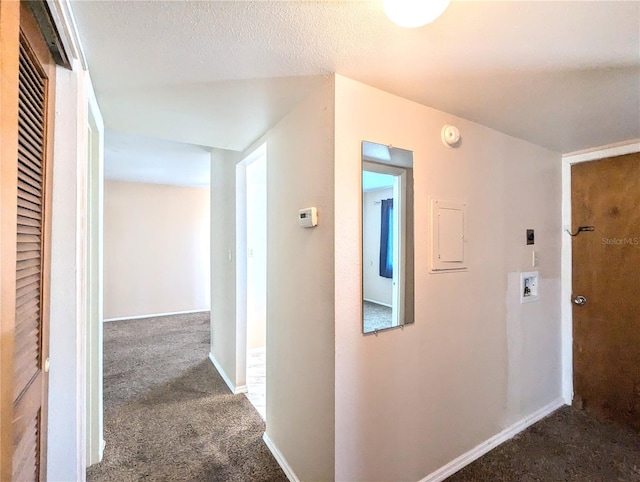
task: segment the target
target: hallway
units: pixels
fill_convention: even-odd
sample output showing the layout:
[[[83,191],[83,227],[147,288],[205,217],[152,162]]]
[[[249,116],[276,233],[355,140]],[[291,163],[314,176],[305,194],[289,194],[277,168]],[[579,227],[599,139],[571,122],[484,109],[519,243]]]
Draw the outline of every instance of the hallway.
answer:
[[[244,395],[232,395],[207,357],[209,346],[209,312],[194,314],[109,322],[104,327],[105,452],[103,461],[87,470],[88,481],[159,480],[194,481],[235,480],[287,481],[285,477],[262,440],[265,424]]]

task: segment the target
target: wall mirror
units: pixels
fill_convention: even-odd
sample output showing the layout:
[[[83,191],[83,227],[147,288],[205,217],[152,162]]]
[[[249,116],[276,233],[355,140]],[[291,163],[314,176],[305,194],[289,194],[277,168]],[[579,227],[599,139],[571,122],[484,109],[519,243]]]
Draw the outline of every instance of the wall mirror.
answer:
[[[363,333],[375,333],[414,322],[414,238],[413,151],[364,141],[362,145],[362,293]]]

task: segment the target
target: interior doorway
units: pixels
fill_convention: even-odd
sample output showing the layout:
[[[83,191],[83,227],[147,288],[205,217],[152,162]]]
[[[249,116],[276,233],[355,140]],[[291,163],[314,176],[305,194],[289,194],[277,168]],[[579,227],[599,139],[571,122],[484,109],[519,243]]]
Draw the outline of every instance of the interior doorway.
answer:
[[[245,252],[238,251],[238,256],[244,258],[244,263],[237,263],[240,268],[244,267],[244,276],[237,277],[241,282],[239,288],[244,296],[237,297],[246,305],[237,311],[240,318],[244,314],[246,326],[246,373],[247,397],[262,417],[266,420],[266,333],[267,329],[266,316],[266,299],[267,231],[267,162],[265,145],[264,145],[237,166],[243,171],[244,185],[240,187],[243,192],[244,202],[238,203],[242,211],[239,224],[238,235],[243,238],[239,244],[246,247]]]
[[[640,284],[640,178],[640,153],[571,165],[572,243],[573,359],[574,404],[591,411],[605,418],[615,420],[640,430],[640,300],[637,296],[637,288]]]

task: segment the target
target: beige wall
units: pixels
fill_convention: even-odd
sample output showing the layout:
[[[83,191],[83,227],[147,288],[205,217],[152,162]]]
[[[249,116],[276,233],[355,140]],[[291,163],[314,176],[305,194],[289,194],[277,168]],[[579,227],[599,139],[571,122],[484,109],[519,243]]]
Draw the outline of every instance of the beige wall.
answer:
[[[104,197],[104,319],[128,317],[195,310],[206,310],[210,308],[209,203],[209,189],[113,181],[105,181]]]
[[[267,136],[268,250],[267,273],[267,434],[284,455],[300,480],[311,481],[332,480],[334,473],[334,248],[334,201],[333,190],[334,168],[334,83],[332,78],[277,125]],[[297,227],[298,210],[311,206],[318,207],[318,226],[314,228]]]
[[[560,191],[561,155],[442,112],[400,98],[337,75],[336,80],[335,223],[335,320],[336,480],[419,480],[512,424],[561,397],[560,322]],[[373,336],[361,335],[360,236],[360,148],[362,139],[414,150],[415,234],[415,325]],[[468,272],[437,274],[428,274],[429,197],[465,201],[468,205]],[[519,304],[518,271],[540,270],[541,301],[523,305]],[[459,148],[448,149],[440,142],[440,128],[449,123],[458,126],[463,137]],[[531,247],[525,246],[525,229],[534,227],[540,263],[536,269],[531,267]]]
[[[218,369],[234,389],[246,385],[246,326],[235,322],[237,309],[236,294],[236,163],[242,159],[238,153],[217,149],[213,149],[211,161],[211,316],[211,356],[218,365]],[[240,304],[247,305],[244,299]]]

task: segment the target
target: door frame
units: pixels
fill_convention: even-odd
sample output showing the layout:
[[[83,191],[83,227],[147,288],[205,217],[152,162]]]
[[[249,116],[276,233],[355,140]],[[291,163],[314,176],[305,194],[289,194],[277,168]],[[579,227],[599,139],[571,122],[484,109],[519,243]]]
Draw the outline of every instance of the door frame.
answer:
[[[86,244],[87,242],[85,272],[87,301],[86,306],[86,378],[86,463],[88,467],[102,460],[105,445],[103,431],[103,260],[103,199],[104,177],[104,122],[92,87],[89,83],[87,87],[88,107],[88,130],[87,134],[88,150],[86,197],[87,201]]]
[[[565,232],[572,227],[571,214],[572,210],[571,199],[571,165],[580,163],[604,159],[612,157],[640,152],[640,138],[630,141],[564,154],[562,158],[562,229],[561,270],[561,321],[562,361],[562,395],[566,404],[571,405],[573,398],[573,307],[571,299],[572,293],[572,248],[571,237]]]
[[[241,161],[236,164],[236,273],[236,371],[236,385],[234,393],[245,393],[249,390],[246,384],[247,374],[247,344],[248,339],[247,322],[248,313],[247,306],[248,297],[247,274],[248,245],[247,232],[247,189],[246,176],[247,166],[261,158],[267,156],[267,144],[264,143],[252,152]]]

